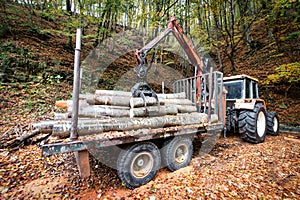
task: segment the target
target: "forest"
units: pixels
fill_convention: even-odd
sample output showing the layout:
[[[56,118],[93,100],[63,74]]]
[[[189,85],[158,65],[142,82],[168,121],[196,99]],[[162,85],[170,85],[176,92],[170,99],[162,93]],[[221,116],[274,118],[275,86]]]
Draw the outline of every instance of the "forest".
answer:
[[[181,199],[296,199],[300,198],[299,138],[300,126],[300,2],[296,0],[158,0],[151,1],[140,0],[0,0],[0,109],[0,199],[17,199],[21,198],[48,199]],[[173,15],[195,47],[198,54],[213,61],[214,70],[220,71],[226,76],[246,74],[259,80],[259,97],[265,100],[267,108],[277,112],[280,120],[280,134],[276,137],[267,137],[264,143],[254,145],[242,141],[237,134],[229,133],[227,138],[221,138],[207,157],[199,157],[194,153],[191,164],[187,167],[171,173],[165,168],[159,170],[157,177],[148,183],[133,190],[126,188],[118,178],[116,171],[105,166],[98,159],[90,158],[92,174],[89,178],[80,178],[77,170],[74,156],[70,153],[42,157],[39,145],[48,135],[42,135],[24,140],[32,131],[32,124],[39,121],[54,119],[54,112],[59,112],[63,109],[55,107],[55,101],[72,99],[73,76],[76,29],[82,29],[81,52],[81,65],[83,69],[82,92],[98,89],[129,91],[122,77],[128,74],[137,65],[134,52],[141,48],[164,30]],[[177,74],[169,74],[159,67],[163,65],[174,69],[185,78],[193,74],[193,69],[182,51],[174,39],[168,37],[163,44],[150,51],[154,73],[148,78],[158,82],[165,81],[167,87]],[[153,84],[153,88],[161,93],[161,84]],[[132,84],[136,79],[132,78],[128,83]],[[201,148],[195,144],[195,152]]]

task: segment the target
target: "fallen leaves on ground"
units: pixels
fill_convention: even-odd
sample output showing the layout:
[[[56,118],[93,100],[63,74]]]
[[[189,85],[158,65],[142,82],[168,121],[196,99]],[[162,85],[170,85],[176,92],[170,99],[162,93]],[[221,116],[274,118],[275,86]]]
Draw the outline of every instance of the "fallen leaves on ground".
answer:
[[[72,199],[161,199],[300,199],[300,145],[283,139],[289,134],[282,134],[277,137],[268,136],[264,143],[254,145],[241,141],[237,136],[232,136],[226,139],[221,138],[211,153],[200,157],[198,153],[199,149],[196,144],[193,160],[189,166],[174,172],[170,172],[166,169],[161,169],[156,178],[147,184],[133,190],[124,188],[117,175],[116,170],[108,168],[95,159],[91,158],[92,176],[86,179],[80,179],[73,154],[54,155],[49,157],[41,157],[39,146],[34,145],[28,146],[13,152],[3,149],[0,153],[0,186],[1,198],[6,199],[13,198]]]

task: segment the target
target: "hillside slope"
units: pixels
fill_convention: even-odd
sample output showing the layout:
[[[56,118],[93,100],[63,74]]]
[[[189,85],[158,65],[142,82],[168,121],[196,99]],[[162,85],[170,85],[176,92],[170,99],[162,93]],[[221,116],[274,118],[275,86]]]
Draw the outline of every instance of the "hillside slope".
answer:
[[[165,169],[161,169],[156,179],[141,187],[134,190],[126,189],[118,178],[116,170],[110,169],[91,157],[92,177],[85,179],[80,179],[73,154],[62,154],[49,157],[41,157],[39,145],[18,146],[7,148],[13,139],[32,130],[30,123],[53,118],[53,113],[58,110],[54,106],[56,100],[66,99],[70,98],[72,89],[75,34],[75,29],[71,31],[72,47],[68,45],[69,35],[63,33],[66,29],[63,18],[54,20],[44,15],[38,10],[31,16],[25,8],[19,5],[11,4],[4,9],[0,8],[0,70],[0,199],[138,199],[154,198],[159,199],[187,198],[192,199],[236,199],[240,198],[259,199],[299,199],[300,195],[299,186],[300,173],[299,168],[299,145],[284,139],[292,136],[284,133],[277,137],[268,137],[264,143],[256,145],[243,142],[239,137],[230,135],[227,139],[221,138],[211,153],[205,157],[198,157],[200,141],[195,141],[195,151],[192,163],[188,167],[173,173],[169,172]],[[286,100],[281,90],[277,90],[275,86],[266,86],[262,84],[268,74],[272,74],[276,66],[294,60],[299,60],[299,54],[289,54],[291,46],[296,48],[300,41],[290,41],[282,44],[283,51],[287,53],[279,56],[274,49],[274,41],[269,39],[262,30],[265,24],[256,24],[253,30],[253,38],[263,43],[263,47],[249,53],[249,46],[241,44],[236,58],[237,72],[249,74],[261,80],[261,96],[266,99],[269,108],[278,111],[282,122],[300,125],[300,104],[298,88],[290,88],[290,94]],[[110,63],[106,57],[92,51],[92,40],[84,36],[82,50],[82,59],[91,64],[91,70],[105,64],[107,68],[100,77],[95,78],[95,84],[91,73],[86,85],[99,87],[105,89],[124,88],[123,82],[118,84],[117,79],[133,69],[136,64],[133,51],[128,50]],[[172,69],[180,70],[181,59],[171,54],[165,60]],[[168,70],[153,67],[152,79],[157,74],[170,80],[174,78],[175,74],[170,75]],[[229,62],[223,54],[225,74],[229,74]],[[85,30],[85,35],[94,33],[95,26]],[[134,37],[134,46],[140,45],[140,37]],[[122,43],[127,44],[129,38],[122,38]],[[164,79],[157,79],[158,82],[167,81]],[[160,85],[153,85],[158,90]],[[135,81],[130,79],[129,85]],[[97,62],[88,62],[89,59]]]

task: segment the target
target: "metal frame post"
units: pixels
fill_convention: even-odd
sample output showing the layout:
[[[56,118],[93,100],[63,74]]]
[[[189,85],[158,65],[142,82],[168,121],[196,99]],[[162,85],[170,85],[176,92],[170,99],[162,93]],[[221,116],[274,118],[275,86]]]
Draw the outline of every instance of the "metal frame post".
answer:
[[[71,126],[70,139],[72,140],[76,140],[78,137],[77,129],[78,121],[79,98],[80,86],[80,61],[81,41],[81,28],[77,29],[76,38],[75,58],[74,59],[74,75],[73,86],[72,103],[73,101],[72,108],[72,121]]]

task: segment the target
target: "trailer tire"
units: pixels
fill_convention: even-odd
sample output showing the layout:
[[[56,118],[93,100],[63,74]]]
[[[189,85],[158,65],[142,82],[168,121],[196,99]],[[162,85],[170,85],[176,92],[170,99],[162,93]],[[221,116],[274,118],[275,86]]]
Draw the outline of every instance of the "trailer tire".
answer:
[[[179,169],[187,166],[190,162],[192,158],[193,150],[193,148],[192,139],[188,137],[175,137],[165,142],[161,151],[162,153],[162,163],[171,171],[175,171]]]
[[[277,113],[275,112],[268,112],[267,115],[267,134],[274,136],[278,136],[279,134],[279,118]]]
[[[133,189],[147,183],[153,179],[154,179],[160,167],[161,162],[161,158],[159,150],[156,145],[150,142],[145,142],[143,143],[139,143],[131,146],[126,149],[122,150],[118,157],[117,166],[117,170],[120,180],[124,183],[126,187]]]
[[[261,103],[257,103],[255,106],[253,111],[251,110],[244,110],[240,111],[238,121],[239,133],[241,134],[241,138],[246,141],[248,142],[255,143],[259,143],[264,142],[267,130],[267,127],[266,112],[263,105]]]

